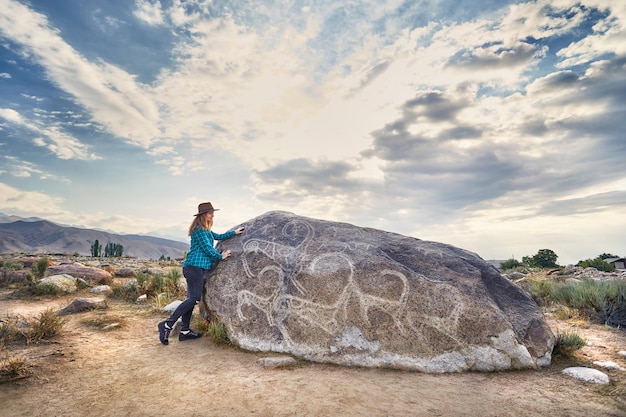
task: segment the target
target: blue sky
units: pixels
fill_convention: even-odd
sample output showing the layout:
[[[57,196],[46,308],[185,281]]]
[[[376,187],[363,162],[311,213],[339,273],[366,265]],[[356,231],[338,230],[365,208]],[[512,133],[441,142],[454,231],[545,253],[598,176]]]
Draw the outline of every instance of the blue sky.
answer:
[[[626,3],[611,0],[571,1],[314,1],[92,0],[0,0],[0,212],[26,217],[35,216],[64,224],[104,229],[120,233],[144,233],[187,241],[186,230],[199,202],[210,201],[219,209],[214,230],[222,231],[273,209],[371,227],[459,246],[488,259],[521,258],[548,247],[556,252],[562,265],[608,252],[626,256],[626,30]]]

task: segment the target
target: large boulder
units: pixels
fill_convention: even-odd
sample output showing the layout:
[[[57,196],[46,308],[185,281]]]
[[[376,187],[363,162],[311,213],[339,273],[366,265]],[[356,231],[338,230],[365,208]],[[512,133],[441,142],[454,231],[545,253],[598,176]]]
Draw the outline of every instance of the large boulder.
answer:
[[[374,229],[302,217],[287,212],[270,212],[244,223],[245,233],[219,243],[218,250],[232,250],[232,258],[220,262],[208,277],[203,305],[211,315],[226,325],[230,338],[244,349],[286,353],[311,361],[370,367],[389,367],[435,373],[477,370],[484,371],[529,368],[549,365],[554,339],[539,307],[527,293],[500,275],[497,270],[475,254],[446,244],[431,242]]]
[[[79,263],[75,263],[71,264],[63,264],[50,266],[45,273],[52,275],[59,274],[67,274],[78,278],[82,278],[90,282],[104,283],[110,281],[112,277],[111,273],[96,267],[85,266]]]

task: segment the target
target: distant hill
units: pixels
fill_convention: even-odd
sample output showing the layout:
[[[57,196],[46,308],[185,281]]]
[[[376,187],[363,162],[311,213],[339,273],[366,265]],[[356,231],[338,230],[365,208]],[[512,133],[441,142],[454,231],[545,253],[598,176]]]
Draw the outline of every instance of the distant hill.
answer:
[[[189,244],[177,241],[142,235],[120,235],[97,230],[61,226],[45,220],[35,220],[31,218],[8,222],[0,220],[0,253],[15,253],[66,254],[70,255],[76,253],[83,255],[90,255],[92,245],[97,239],[102,246],[102,252],[108,243],[119,244],[123,246],[123,255],[144,259],[158,259],[162,256],[174,259],[183,257],[185,252],[189,250]],[[4,218],[11,217],[4,214]]]
[[[43,219],[36,217],[23,218],[18,216],[13,215],[9,215],[0,212],[0,223],[11,223],[17,221],[21,221],[19,220],[30,222],[37,221],[41,221],[45,219]]]

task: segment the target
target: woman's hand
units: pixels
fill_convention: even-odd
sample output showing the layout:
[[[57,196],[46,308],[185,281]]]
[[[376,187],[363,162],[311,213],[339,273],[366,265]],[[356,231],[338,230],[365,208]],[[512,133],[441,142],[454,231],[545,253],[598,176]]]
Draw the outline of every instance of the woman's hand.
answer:
[[[244,227],[239,227],[241,228],[236,229],[235,232],[237,235],[242,234],[245,229]]]
[[[222,252],[222,259],[224,260],[231,256],[231,251],[229,250],[225,250],[227,251]]]

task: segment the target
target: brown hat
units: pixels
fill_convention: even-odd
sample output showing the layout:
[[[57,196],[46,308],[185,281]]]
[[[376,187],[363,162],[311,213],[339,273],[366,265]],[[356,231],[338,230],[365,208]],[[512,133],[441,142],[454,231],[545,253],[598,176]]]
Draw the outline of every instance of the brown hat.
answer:
[[[198,207],[198,213],[193,216],[197,216],[210,211],[216,211],[220,209],[215,209],[210,202],[205,202],[207,203],[200,203]]]

